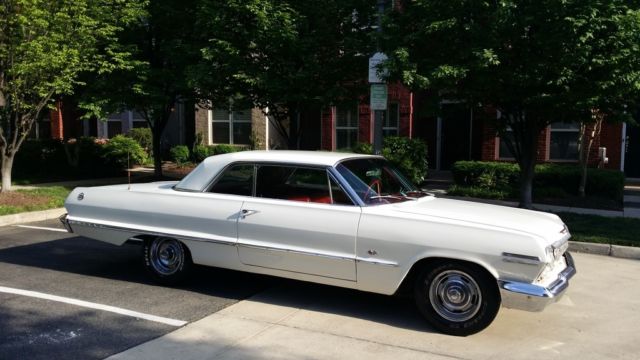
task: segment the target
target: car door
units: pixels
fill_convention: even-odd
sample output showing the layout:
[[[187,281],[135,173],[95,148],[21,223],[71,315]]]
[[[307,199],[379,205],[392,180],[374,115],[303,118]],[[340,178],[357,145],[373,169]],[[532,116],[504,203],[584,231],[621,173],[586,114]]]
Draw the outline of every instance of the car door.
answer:
[[[361,212],[359,207],[354,205],[323,168],[277,165],[258,165],[256,171],[255,196],[244,202],[238,223],[238,252],[242,264],[352,281],[356,281],[355,247],[358,224]]]

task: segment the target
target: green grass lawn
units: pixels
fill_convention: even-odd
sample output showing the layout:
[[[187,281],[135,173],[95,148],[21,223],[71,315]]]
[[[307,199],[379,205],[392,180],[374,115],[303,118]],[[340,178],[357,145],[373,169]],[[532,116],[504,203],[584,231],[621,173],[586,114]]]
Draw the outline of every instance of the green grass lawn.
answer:
[[[65,199],[71,190],[61,186],[56,186],[52,187],[44,187],[31,190],[23,190],[23,189],[12,191],[8,193],[0,193],[0,215],[8,215],[23,212],[44,210],[62,207]]]
[[[633,246],[640,247],[640,219],[619,217],[613,218],[594,215],[584,215],[564,212],[558,214],[568,227],[573,241],[577,241],[593,243],[599,243],[628,246]]]

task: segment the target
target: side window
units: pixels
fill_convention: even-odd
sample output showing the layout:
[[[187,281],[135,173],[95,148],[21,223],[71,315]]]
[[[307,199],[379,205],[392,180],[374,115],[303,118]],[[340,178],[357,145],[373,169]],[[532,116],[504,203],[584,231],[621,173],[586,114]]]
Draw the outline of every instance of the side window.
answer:
[[[329,178],[331,189],[331,196],[334,204],[345,205],[354,205],[349,197],[338,184],[333,178]]]
[[[211,188],[208,192],[216,193],[251,196],[253,192],[253,185],[254,165],[246,164],[241,165],[236,165],[226,169],[224,173]]]
[[[257,173],[256,196],[261,197],[306,202],[310,202],[330,204],[333,203],[342,204],[346,203],[351,204],[348,198],[336,183],[330,183],[328,175],[325,169],[318,169],[302,167],[284,166],[266,165],[259,167]],[[335,189],[335,194],[331,196]]]

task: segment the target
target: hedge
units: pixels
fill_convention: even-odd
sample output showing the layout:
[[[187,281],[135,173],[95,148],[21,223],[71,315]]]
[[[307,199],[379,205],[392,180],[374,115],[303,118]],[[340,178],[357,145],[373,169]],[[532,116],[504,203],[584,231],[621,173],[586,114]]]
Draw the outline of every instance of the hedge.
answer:
[[[404,174],[416,184],[420,184],[426,179],[428,165],[427,162],[427,150],[426,143],[420,139],[412,139],[405,137],[394,137],[385,137],[383,141],[382,155],[386,158]],[[353,148],[345,150],[356,153],[369,154],[373,154],[373,145],[368,143],[358,143]]]
[[[518,165],[513,163],[493,162],[459,161],[453,165],[452,172],[455,183],[460,186],[466,186],[511,193],[515,195],[519,186],[519,177],[520,173]],[[568,195],[577,195],[581,171],[580,166],[565,164],[541,164],[536,165],[533,185],[534,195],[541,197],[562,197]],[[587,177],[586,194],[590,196],[604,197],[622,201],[624,189],[624,175],[621,171],[589,168]]]

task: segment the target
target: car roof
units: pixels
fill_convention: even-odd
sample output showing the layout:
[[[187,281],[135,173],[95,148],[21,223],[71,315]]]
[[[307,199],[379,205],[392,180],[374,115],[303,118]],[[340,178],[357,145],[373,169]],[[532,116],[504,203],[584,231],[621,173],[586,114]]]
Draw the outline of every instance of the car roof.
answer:
[[[319,166],[333,166],[342,161],[348,159],[368,157],[378,157],[373,155],[320,151],[275,150],[268,151],[243,151],[212,156],[208,157],[181,181],[175,187],[181,190],[202,191],[209,183],[213,175],[217,173],[231,163],[242,162],[267,163],[274,163]]]

